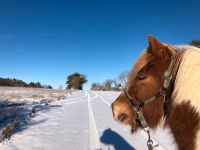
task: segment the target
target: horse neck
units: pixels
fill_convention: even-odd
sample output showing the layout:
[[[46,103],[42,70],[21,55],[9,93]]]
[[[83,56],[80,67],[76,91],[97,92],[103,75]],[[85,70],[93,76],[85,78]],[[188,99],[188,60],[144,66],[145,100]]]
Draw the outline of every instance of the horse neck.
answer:
[[[200,149],[200,143],[197,141],[200,140],[200,77],[200,49],[192,47],[189,46],[187,50],[184,55],[179,68],[174,85],[174,90],[171,97],[171,102],[168,116],[166,120],[166,126],[167,124],[170,128],[174,136],[176,143],[177,143],[180,150],[190,149],[191,150]]]

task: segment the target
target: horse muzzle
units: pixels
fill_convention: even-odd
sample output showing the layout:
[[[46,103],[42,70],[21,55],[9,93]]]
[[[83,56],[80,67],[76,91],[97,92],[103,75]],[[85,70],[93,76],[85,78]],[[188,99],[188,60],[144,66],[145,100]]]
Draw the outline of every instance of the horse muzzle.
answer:
[[[122,112],[121,113],[121,108],[119,106],[115,106],[114,102],[113,104],[112,102],[111,107],[112,111],[114,120],[118,121],[122,123],[128,118],[128,115],[126,113]]]

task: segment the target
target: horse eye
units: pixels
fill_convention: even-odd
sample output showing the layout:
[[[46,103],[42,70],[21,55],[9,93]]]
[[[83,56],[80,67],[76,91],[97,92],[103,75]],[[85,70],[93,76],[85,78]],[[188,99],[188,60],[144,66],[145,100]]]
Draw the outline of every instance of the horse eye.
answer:
[[[145,75],[138,75],[137,78],[137,80],[144,80],[146,78]]]

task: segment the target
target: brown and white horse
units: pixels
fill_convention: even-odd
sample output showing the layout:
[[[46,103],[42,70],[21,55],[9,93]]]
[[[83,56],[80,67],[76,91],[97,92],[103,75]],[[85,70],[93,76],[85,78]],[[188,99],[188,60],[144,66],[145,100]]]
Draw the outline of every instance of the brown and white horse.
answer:
[[[179,50],[175,47],[171,45],[159,42],[159,41],[150,35],[148,36],[149,46],[142,54],[136,62],[129,76],[129,80],[125,90],[128,92],[122,92],[118,98],[112,103],[113,118],[125,125],[130,125],[133,133],[138,130],[136,129],[142,128],[140,121],[138,121],[138,115],[134,109],[134,107],[139,101],[139,104],[144,104],[146,99],[147,100],[154,98],[152,101],[142,106],[142,113],[147,123],[151,129],[156,129],[160,123],[160,122],[164,120],[164,128],[168,127],[170,129],[179,150],[200,150],[200,49],[192,46],[185,46],[179,47]],[[162,96],[162,94],[158,96],[159,91],[163,89],[164,77],[170,66],[172,61],[176,57],[179,52],[184,50],[184,53],[180,56],[178,64],[175,64],[176,68],[173,78],[168,89],[165,89],[167,93],[166,97]]]

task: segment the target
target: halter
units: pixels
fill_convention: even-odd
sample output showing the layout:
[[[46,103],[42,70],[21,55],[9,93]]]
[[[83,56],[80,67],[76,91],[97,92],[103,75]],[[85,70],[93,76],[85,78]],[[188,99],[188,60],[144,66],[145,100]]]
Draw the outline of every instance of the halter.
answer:
[[[148,136],[147,147],[148,145],[149,150],[153,150],[153,148],[159,146],[157,145],[153,146],[153,142],[151,139],[150,132],[150,128],[147,122],[142,113],[143,106],[157,99],[162,96],[164,99],[164,105],[162,106],[166,106],[167,102],[165,97],[169,95],[170,87],[170,86],[175,79],[175,77],[177,73],[179,65],[180,65],[181,59],[185,50],[180,50],[182,51],[178,51],[176,55],[172,59],[168,68],[164,75],[164,82],[160,90],[153,96],[148,99],[141,101],[137,100],[135,97],[131,97],[126,88],[125,87],[124,92],[128,99],[135,112],[137,113],[137,119],[140,122],[141,126],[147,134]],[[164,109],[164,116],[167,113],[165,107]]]

